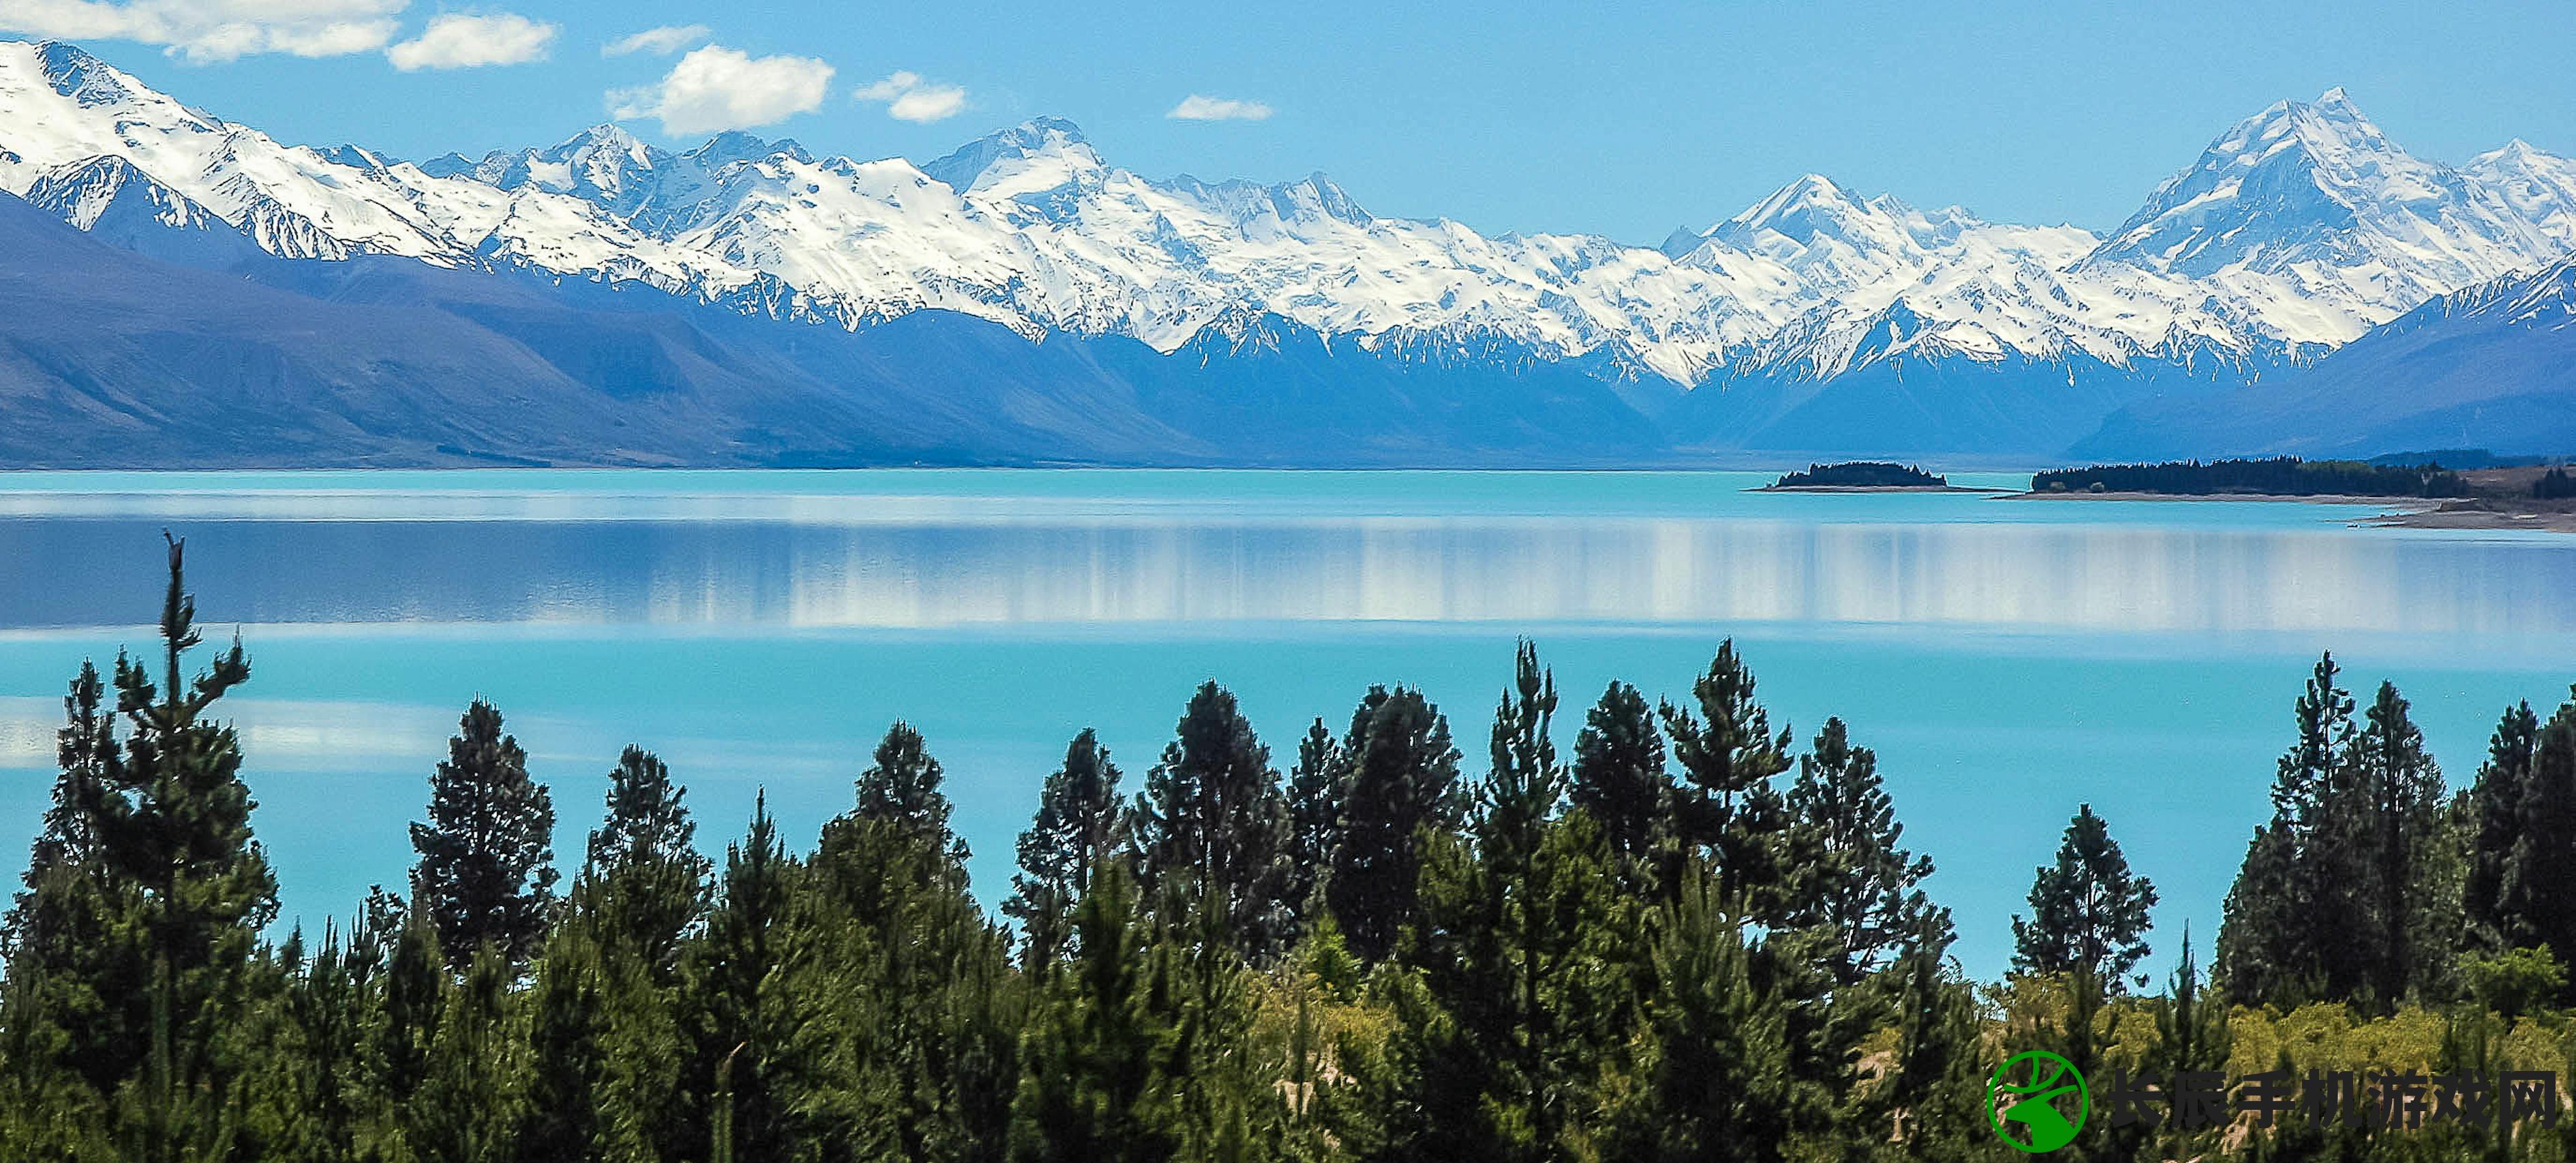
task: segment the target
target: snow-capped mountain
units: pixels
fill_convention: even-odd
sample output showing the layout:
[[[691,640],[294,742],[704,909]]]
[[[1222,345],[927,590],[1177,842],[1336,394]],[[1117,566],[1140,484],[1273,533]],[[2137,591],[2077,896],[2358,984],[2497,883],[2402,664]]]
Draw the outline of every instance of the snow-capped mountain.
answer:
[[[2187,277],[2277,326],[2292,341],[2340,344],[2436,295],[2533,267],[2576,245],[2576,233],[2548,225],[2551,215],[2568,210],[2564,191],[2528,191],[2519,210],[2492,181],[2400,150],[2338,87],[2311,103],[2283,101],[2240,123],[2212,144],[2192,167],[2170,179],[2084,263],[2085,269],[2140,268]]]
[[[793,140],[770,142],[740,131],[721,133],[695,149],[676,153],[644,142],[620,126],[604,123],[551,147],[514,152],[496,151],[474,161],[453,153],[419,164],[422,171],[436,177],[465,177],[508,192],[528,188],[575,196],[604,208],[613,216],[645,232],[663,232],[675,221],[686,222],[715,191],[718,173],[732,164],[782,155],[797,161],[813,160]]]
[[[2561,158],[2536,149],[2518,138],[2499,149],[2476,157],[2462,172],[2498,195],[2513,213],[2548,237],[2576,247],[2576,159]]]
[[[1825,379],[1891,359],[2089,360],[2116,367],[2206,349],[2242,361],[2268,354],[2291,338],[2212,303],[2184,279],[2132,267],[2081,268],[2101,240],[2073,226],[2035,227],[1987,223],[1956,207],[1926,213],[1888,195],[1862,200],[1821,175],[1808,175],[1700,235],[1698,245],[1679,254],[1680,263],[1759,278],[1773,302],[1793,307],[1775,330],[1742,355],[1735,370]]]
[[[1928,211],[1808,175],[1715,225],[1642,248],[1587,234],[1487,235],[1456,221],[1379,218],[1324,174],[1280,184],[1147,178],[1109,162],[1070,122],[1041,117],[925,163],[818,156],[795,144],[732,132],[675,152],[604,124],[547,147],[403,163],[356,145],[296,147],[180,103],[68,44],[0,42],[0,188],[130,249],[163,256],[150,231],[239,236],[265,254],[304,261],[388,255],[464,272],[523,272],[614,287],[643,286],[737,313],[865,329],[929,310],[995,322],[1025,337],[1130,338],[1172,358],[1225,359],[1291,330],[1360,357],[1506,367],[1559,363],[1608,381],[1756,396],[1774,419],[1830,404],[1832,383],[1929,367],[2007,370],[2034,386],[2119,376],[2133,388],[2068,393],[2069,409],[2116,406],[2125,394],[2182,378],[2239,383],[2307,362],[2440,295],[2545,266],[2576,246],[2576,163],[2516,142],[2458,168],[2406,154],[2339,91],[2266,109],[2230,129],[2114,232],[1987,222],[1958,207]]]
[[[47,172],[25,193],[26,200],[96,238],[128,249],[208,267],[226,267],[264,254],[247,235],[186,196],[157,181],[120,157],[102,156]]]
[[[469,179],[436,177],[408,163],[388,166],[367,151],[342,146],[329,152],[281,144],[254,129],[227,123],[155,91],[71,45],[0,42],[0,188],[23,196],[48,175],[87,165],[99,157],[117,158],[246,233],[265,251],[287,258],[343,259],[358,252],[400,255],[452,267],[513,258],[559,273],[643,281],[668,288],[701,287],[720,292],[751,281],[754,272],[734,270],[646,235],[582,199],[539,190],[506,191]]]

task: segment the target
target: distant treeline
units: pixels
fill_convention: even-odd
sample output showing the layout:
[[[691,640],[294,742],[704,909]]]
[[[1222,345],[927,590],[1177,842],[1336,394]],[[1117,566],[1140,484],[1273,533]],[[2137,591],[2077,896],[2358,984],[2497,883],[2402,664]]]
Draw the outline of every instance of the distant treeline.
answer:
[[[2544,466],[2552,463],[2555,458],[2535,455],[2501,455],[2484,448],[2391,453],[2370,458],[2369,463],[2383,466],[2408,467],[2435,465],[2456,470],[2471,470]]]
[[[2259,460],[2180,461],[2151,464],[2106,465],[2045,471],[2034,475],[2032,489],[2036,492],[2121,492],[2205,495],[2236,493],[2303,496],[2331,495],[2410,497],[2466,497],[2468,489],[2456,472],[2433,465],[2390,466],[2350,460],[2306,461],[2291,456]]]
[[[2533,487],[2533,496],[2539,499],[2550,500],[2576,497],[2576,475],[2572,475],[2563,467],[2552,467],[2535,480]]]
[[[271,939],[277,897],[234,731],[209,713],[251,670],[238,640],[192,672],[199,637],[174,542],[158,650],[71,681],[54,797],[7,921],[0,998],[0,1160],[496,1163],[899,1160],[907,1163],[1944,1161],[2001,1158],[1984,1083],[2008,1054],[2048,1049],[2096,1080],[2273,1072],[2558,1070],[2576,1044],[2563,958],[2576,952],[2576,706],[2507,712],[2472,789],[2450,796],[2393,686],[2359,720],[2329,658],[2317,665],[2220,932],[2216,993],[2185,942],[2164,992],[2140,997],[2154,885],[2133,871],[2103,817],[2081,805],[2015,919],[2012,975],[1981,986],[1951,960],[1952,918],[1922,891],[1933,863],[1908,849],[1872,752],[1832,718],[1804,743],[1771,722],[1731,642],[1676,700],[1611,682],[1559,754],[1553,676],[1523,642],[1495,707],[1481,774],[1469,774],[1442,710],[1407,686],[1370,688],[1339,732],[1317,717],[1278,764],[1222,685],[1202,684],[1135,787],[1087,729],[1043,782],[998,922],[972,898],[939,762],[902,722],[862,757],[848,810],[796,845],[761,806],[718,863],[701,854],[683,790],[658,758],[630,746],[613,768],[602,820],[563,879],[550,846],[555,807],[493,706],[476,701],[432,774],[406,894],[374,890],[349,926]],[[2335,1122],[2302,1107],[2267,1128],[2093,1118],[2073,1159],[2566,1160],[2576,1125]]]
[[[1812,464],[1805,470],[1791,472],[1780,477],[1773,484],[1773,488],[1826,487],[1944,487],[1947,483],[1945,476],[1926,473],[1916,466],[1881,462],[1846,462],[1834,464]]]

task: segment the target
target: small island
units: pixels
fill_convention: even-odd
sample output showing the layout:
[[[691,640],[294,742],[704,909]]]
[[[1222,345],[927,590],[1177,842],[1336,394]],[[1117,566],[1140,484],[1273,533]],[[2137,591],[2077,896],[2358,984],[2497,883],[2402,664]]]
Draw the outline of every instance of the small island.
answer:
[[[1949,490],[1946,476],[1923,472],[1918,466],[1881,462],[1844,462],[1833,464],[1810,464],[1807,469],[1782,475],[1762,491],[1850,491]]]

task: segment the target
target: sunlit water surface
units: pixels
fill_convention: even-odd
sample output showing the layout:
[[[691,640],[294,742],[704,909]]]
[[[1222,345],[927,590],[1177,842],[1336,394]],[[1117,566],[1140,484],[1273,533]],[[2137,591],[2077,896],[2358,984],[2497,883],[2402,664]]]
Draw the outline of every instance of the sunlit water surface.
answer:
[[[288,915],[313,924],[403,874],[428,775],[467,700],[492,697],[556,793],[559,855],[575,860],[621,744],[653,746],[686,782],[709,848],[739,833],[757,789],[808,843],[893,718],[920,726],[946,767],[980,894],[991,904],[1008,883],[1011,842],[1072,733],[1096,725],[1133,783],[1152,762],[1191,686],[1209,676],[1232,685],[1283,760],[1310,719],[1340,725],[1369,683],[1414,683],[1450,710],[1472,773],[1517,634],[1535,637],[1566,695],[1557,733],[1569,748],[1583,708],[1614,677],[1679,696],[1723,636],[1743,643],[1774,716],[1806,737],[1830,713],[1879,754],[1911,843],[1937,860],[1933,894],[1958,912],[1968,969],[1999,973],[2009,953],[2009,920],[2076,804],[2090,801],[2161,890],[2159,963],[2188,923],[2208,935],[2288,731],[2290,701],[2316,651],[2334,649],[2355,685],[2397,680],[2455,783],[2466,782],[2503,705],[2560,701],[2576,673],[2576,537],[2354,527],[2376,509],[2272,502],[2016,500],[1978,495],[1764,495],[1750,473],[619,472],[0,474],[0,845],[20,853],[46,801],[61,689],[81,660],[146,642],[159,599],[162,528],[189,538],[190,582],[211,625],[242,628],[255,677],[225,704],[247,741],[258,831],[280,872]]]

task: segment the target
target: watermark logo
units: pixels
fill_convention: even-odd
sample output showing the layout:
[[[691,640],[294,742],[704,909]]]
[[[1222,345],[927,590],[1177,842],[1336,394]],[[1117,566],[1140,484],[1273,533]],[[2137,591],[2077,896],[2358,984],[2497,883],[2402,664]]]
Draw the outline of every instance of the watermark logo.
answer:
[[[1991,1076],[1986,1092],[1990,1125],[2006,1144],[2026,1153],[2045,1153],[2064,1147],[2076,1137],[2091,1112],[2091,1097],[2083,1076],[2065,1058],[2045,1050],[2019,1053],[2001,1064]]]
[[[2313,1127],[2356,1126],[2376,1131],[2415,1130],[2449,1123],[2489,1130],[2531,1124],[2555,1130],[2562,1116],[2562,1097],[2554,1071],[2505,1071],[2493,1075],[2464,1070],[2430,1075],[2419,1069],[2368,1072],[2311,1068],[2302,1079],[2287,1068],[2229,1079],[2212,1069],[2132,1075],[2125,1067],[2110,1068],[2100,1099],[2106,1126],[2116,1131],[2198,1133],[2231,1124],[2268,1131],[2286,1117]],[[1985,1092],[1990,1126],[2007,1145],[2032,1155],[2057,1150],[2075,1140],[2094,1111],[2094,1096],[2086,1079],[2065,1057],[2035,1049],[2015,1055],[1994,1070]]]

